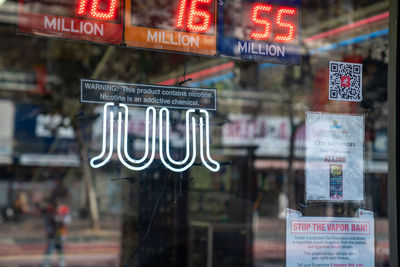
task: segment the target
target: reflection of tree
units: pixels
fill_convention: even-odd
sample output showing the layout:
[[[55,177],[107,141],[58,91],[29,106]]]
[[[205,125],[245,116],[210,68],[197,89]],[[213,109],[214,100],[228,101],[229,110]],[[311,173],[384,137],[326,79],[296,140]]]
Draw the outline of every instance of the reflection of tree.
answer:
[[[241,39],[247,39],[246,36],[247,30],[249,26],[248,20],[243,18],[246,18],[246,14],[250,15],[250,6],[248,3],[247,5],[242,2],[232,1],[228,1],[224,3],[224,32],[226,36],[235,37]]]
[[[0,96],[8,98],[15,95],[15,103],[26,102],[38,105],[43,109],[43,114],[56,114],[69,119],[74,127],[76,137],[79,144],[79,150],[70,152],[80,154],[82,161],[82,182],[85,186],[86,194],[81,196],[89,202],[82,202],[84,209],[88,205],[93,228],[99,228],[99,218],[97,204],[97,198],[92,171],[87,165],[89,156],[88,151],[91,147],[91,128],[95,118],[92,111],[93,105],[79,105],[79,82],[81,78],[95,78],[114,81],[121,80],[133,82],[144,83],[155,74],[165,72],[170,66],[160,62],[169,62],[174,65],[180,65],[185,57],[153,52],[146,52],[128,49],[109,48],[102,46],[72,42],[22,36],[15,36],[15,28],[3,25],[0,29],[4,38],[0,45],[0,69],[19,74],[30,73],[34,76],[36,68],[44,69],[47,77],[58,77],[55,81],[48,80],[40,94],[32,94],[25,92],[8,91],[0,90]],[[47,167],[38,168],[29,179],[39,179]],[[57,139],[46,153],[55,154],[61,141]]]
[[[61,45],[53,47],[54,59],[57,63],[55,71],[60,74],[66,86],[56,94],[52,94],[53,100],[57,103],[69,103],[62,100],[73,97],[72,102],[77,102],[79,89],[79,79],[87,77],[94,79],[109,79],[117,73],[123,73],[127,64],[132,57],[127,56],[122,59],[115,60],[116,52],[116,47],[109,47],[104,49],[89,45],[79,45],[72,43],[62,43]],[[69,105],[62,110],[74,121],[74,127],[78,144],[80,148],[80,154],[82,161],[82,176],[88,198],[89,210],[93,229],[100,229],[100,222],[97,201],[97,194],[94,185],[94,179],[93,172],[89,165],[89,157],[88,153],[90,146],[92,125],[95,120],[93,114],[93,105]],[[68,88],[75,88],[75,90],[64,90]]]
[[[94,105],[79,103],[80,78],[89,78],[114,81],[125,81],[137,83],[148,83],[149,78],[155,78],[158,74],[169,72],[172,65],[176,68],[182,67],[185,57],[180,55],[141,51],[131,49],[99,46],[90,44],[85,44],[67,41],[63,41],[16,36],[14,32],[1,46],[15,48],[10,50],[2,49],[0,53],[0,67],[8,69],[23,70],[39,65],[44,67],[49,75],[58,76],[58,83],[47,84],[45,88],[48,94],[40,95],[24,95],[25,100],[31,102],[33,101],[41,106],[46,107],[46,113],[53,114],[58,114],[69,119],[74,127],[75,134],[79,147],[78,151],[81,158],[82,181],[86,192],[84,197],[88,201],[81,203],[88,206],[93,228],[100,228],[99,211],[97,205],[98,196],[95,187],[95,172],[88,165],[89,159],[92,153],[88,154],[92,147],[92,128],[97,116],[93,111]],[[201,58],[193,58],[192,61],[201,61]],[[53,153],[52,149],[46,153]],[[34,174],[34,178],[41,174]]]
[[[174,29],[175,27],[176,17],[175,13],[178,8],[179,1],[172,1],[177,3],[172,5],[171,1],[157,1],[152,0],[146,1],[140,1],[136,0],[132,2],[132,15],[135,25],[142,26],[161,28]]]
[[[71,2],[72,1],[59,0],[55,2],[56,1],[36,0],[25,0],[24,3],[25,11],[45,14],[64,15],[68,16],[72,15],[71,13],[73,12],[75,7]]]

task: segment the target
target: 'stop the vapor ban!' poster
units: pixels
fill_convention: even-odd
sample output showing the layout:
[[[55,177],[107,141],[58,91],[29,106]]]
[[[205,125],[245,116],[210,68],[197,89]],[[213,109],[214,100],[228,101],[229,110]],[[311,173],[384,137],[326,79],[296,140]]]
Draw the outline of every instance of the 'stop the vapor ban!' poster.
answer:
[[[287,209],[286,238],[286,266],[291,267],[371,267],[375,266],[375,252],[374,215],[372,211],[359,209],[355,217],[327,217],[303,216],[301,212],[295,210]]]

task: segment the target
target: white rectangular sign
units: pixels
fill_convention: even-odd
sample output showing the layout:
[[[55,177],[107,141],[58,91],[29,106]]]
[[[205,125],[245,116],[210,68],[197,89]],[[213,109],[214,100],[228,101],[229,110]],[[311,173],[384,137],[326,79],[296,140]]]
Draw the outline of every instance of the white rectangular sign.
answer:
[[[329,114],[308,112],[306,115],[306,201],[355,201],[360,202],[364,200],[363,159],[364,129],[364,117],[360,115]]]
[[[301,213],[297,211],[288,209],[287,214],[286,245],[286,266],[295,267],[312,267],[316,266],[325,267],[370,267],[375,266],[374,261],[374,223],[373,212],[359,209],[357,217],[352,218],[348,217],[302,217]]]
[[[0,129],[0,164],[11,164],[13,160],[13,146],[14,140],[13,142],[14,132],[14,122],[15,110],[13,102],[6,100],[0,100],[0,125],[2,126]]]

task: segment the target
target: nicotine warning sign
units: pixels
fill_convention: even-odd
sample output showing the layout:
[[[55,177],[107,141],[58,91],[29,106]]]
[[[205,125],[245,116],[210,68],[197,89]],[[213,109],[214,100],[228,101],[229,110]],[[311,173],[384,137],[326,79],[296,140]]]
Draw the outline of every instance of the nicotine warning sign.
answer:
[[[303,217],[301,213],[297,211],[288,209],[287,213],[286,262],[286,266],[311,267],[315,266],[328,267],[336,266],[339,267],[361,267],[374,266],[374,220],[372,211],[358,210],[358,217]]]
[[[81,79],[81,94],[80,98],[81,102],[102,104],[110,102],[117,103],[122,103],[129,106],[156,107],[162,107],[180,109],[195,109],[216,110],[217,102],[217,98],[216,89],[187,87],[180,87],[153,85],[127,83],[117,82],[101,81],[97,80]]]

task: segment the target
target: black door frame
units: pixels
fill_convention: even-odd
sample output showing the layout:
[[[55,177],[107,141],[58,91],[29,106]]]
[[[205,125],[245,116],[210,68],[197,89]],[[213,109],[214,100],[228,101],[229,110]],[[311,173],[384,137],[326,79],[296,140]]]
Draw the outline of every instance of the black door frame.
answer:
[[[399,122],[400,116],[398,116],[399,111],[397,105],[400,94],[397,93],[400,83],[399,70],[400,72],[399,59],[400,52],[399,49],[399,9],[398,0],[390,0],[389,11],[389,56],[388,79],[388,100],[389,110],[388,133],[388,162],[389,166],[388,179],[388,203],[389,225],[390,251],[390,266],[399,266],[399,255],[398,251],[399,247],[399,220],[398,216],[400,213],[400,199],[398,194],[400,187],[400,155],[399,150],[396,149],[400,135],[399,127],[400,123]]]

